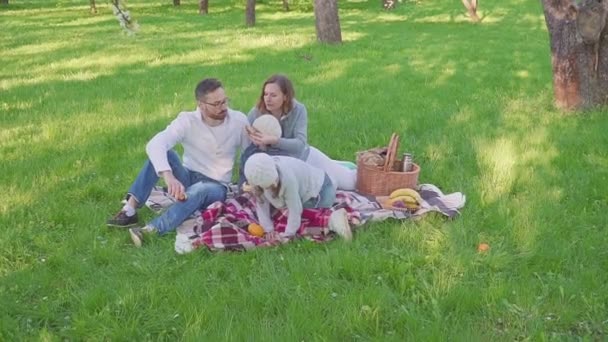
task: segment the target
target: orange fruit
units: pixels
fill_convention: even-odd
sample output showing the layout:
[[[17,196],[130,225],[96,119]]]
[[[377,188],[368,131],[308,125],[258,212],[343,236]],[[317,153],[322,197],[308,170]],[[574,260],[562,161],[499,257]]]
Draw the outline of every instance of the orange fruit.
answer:
[[[264,233],[264,229],[259,224],[255,223],[250,223],[248,226],[248,232],[252,235],[259,237],[263,237],[265,232]]]
[[[477,248],[478,252],[487,252],[490,248],[490,246],[486,243],[480,243]]]

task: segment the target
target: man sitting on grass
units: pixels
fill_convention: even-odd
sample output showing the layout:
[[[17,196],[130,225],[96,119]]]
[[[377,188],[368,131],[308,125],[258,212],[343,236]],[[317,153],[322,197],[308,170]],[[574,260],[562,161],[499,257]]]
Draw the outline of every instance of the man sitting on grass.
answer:
[[[148,158],[128,192],[126,204],[115,216],[107,221],[108,226],[128,228],[134,244],[138,247],[142,246],[144,233],[155,233],[162,235],[173,230],[197,210],[204,208],[216,201],[224,201],[227,193],[227,184],[230,180],[237,150],[246,148],[250,143],[245,128],[248,124],[246,116],[242,113],[228,108],[228,100],[220,80],[210,78],[200,82],[194,91],[198,109],[192,112],[182,112],[171,122],[167,128],[154,136],[148,143],[146,147]],[[164,179],[168,189],[168,194],[179,200],[160,216],[154,219],[142,228],[136,227],[138,223],[137,208],[143,206],[160,177]],[[179,142],[183,147],[183,164],[173,147]]]

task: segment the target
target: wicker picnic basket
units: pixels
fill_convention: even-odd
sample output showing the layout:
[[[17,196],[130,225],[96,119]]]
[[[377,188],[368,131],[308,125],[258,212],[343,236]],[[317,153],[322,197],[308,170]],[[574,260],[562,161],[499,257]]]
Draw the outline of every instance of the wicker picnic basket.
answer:
[[[357,161],[357,182],[356,187],[358,192],[369,195],[380,196],[384,196],[389,195],[392,191],[402,188],[409,188],[416,189],[417,187],[420,168],[417,164],[413,163],[412,171],[406,172],[402,171],[403,160],[396,158],[399,145],[399,136],[395,133],[393,133],[389,142],[384,165],[382,166],[374,166],[365,164],[359,157]]]

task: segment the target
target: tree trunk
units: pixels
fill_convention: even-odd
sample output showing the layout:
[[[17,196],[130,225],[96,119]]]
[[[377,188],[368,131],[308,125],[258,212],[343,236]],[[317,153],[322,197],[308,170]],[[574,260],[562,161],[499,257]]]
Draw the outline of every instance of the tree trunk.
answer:
[[[95,14],[97,13],[96,2],[95,0],[90,0],[90,13]],[[9,0],[5,0],[7,1]]]
[[[477,0],[461,0],[467,11],[470,17],[473,22],[479,22],[480,20],[479,16],[477,14]]]
[[[173,0],[173,5],[175,6],[179,6],[181,5],[181,1],[180,3],[181,0]]]
[[[199,13],[200,15],[204,15],[208,14],[208,0],[200,0],[199,3]]]
[[[209,14],[209,0],[200,0],[198,3],[198,14],[202,15]]]
[[[255,10],[256,0],[247,0],[246,5],[245,17],[246,21],[246,26],[251,27],[255,26]]]
[[[288,0],[283,0],[282,2],[284,11],[286,11],[286,12],[290,11]]]
[[[317,39],[319,42],[336,44],[342,42],[340,24],[339,20],[337,0],[315,0],[314,7]]]
[[[600,35],[605,26],[601,27],[596,43],[586,41],[581,37],[581,33],[577,27],[584,25],[584,13],[573,6],[572,0],[542,0],[543,8],[550,39],[550,44],[552,59],[553,83],[555,100],[555,104],[558,108],[568,110],[587,109],[595,106],[608,104],[608,42],[604,35]],[[585,3],[596,2],[596,0],[590,0]],[[605,14],[603,19],[605,25]]]
[[[0,5],[7,5],[9,4],[9,0],[0,0]]]

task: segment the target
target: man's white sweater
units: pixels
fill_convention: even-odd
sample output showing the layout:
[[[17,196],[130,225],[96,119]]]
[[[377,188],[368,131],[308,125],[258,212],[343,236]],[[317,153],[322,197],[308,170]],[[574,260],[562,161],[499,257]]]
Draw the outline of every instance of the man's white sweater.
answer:
[[[183,166],[192,171],[198,172],[208,177],[223,183],[229,183],[231,179],[236,153],[239,148],[243,150],[251,143],[245,129],[248,124],[247,118],[243,113],[229,109],[224,122],[217,126],[211,127],[202,120],[202,112],[198,109],[191,112],[182,112],[165,129],[154,136],[146,146],[146,152],[157,173],[171,170],[167,157],[167,152],[179,143],[183,146],[184,153],[182,158]]]

